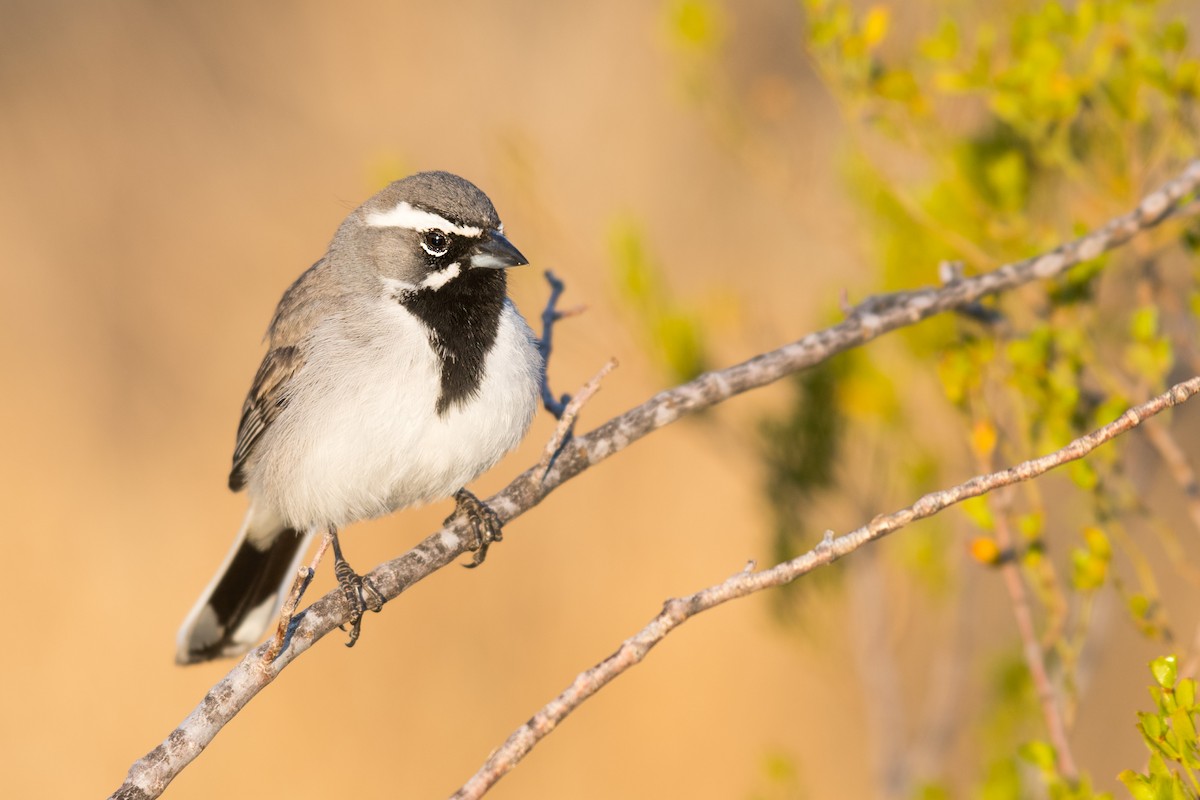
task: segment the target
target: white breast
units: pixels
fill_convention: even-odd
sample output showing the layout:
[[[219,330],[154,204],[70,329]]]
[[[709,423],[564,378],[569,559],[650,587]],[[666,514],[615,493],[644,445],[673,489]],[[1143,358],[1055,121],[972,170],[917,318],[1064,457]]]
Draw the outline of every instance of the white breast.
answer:
[[[440,390],[440,364],[423,325],[398,303],[382,300],[355,317],[331,320],[314,333],[310,355],[295,379],[289,402],[259,444],[260,456],[250,472],[249,489],[256,503],[264,502],[297,529],[345,524],[447,496],[466,485],[516,446],[527,430],[537,407],[541,364],[531,330],[509,300],[504,303],[496,341],[486,359],[485,374],[477,396],[439,416],[435,409]]]

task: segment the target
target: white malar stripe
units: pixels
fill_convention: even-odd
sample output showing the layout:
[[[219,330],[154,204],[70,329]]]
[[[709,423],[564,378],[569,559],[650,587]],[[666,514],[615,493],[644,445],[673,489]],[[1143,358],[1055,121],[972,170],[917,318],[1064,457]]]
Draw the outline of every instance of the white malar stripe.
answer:
[[[382,277],[381,279],[384,286],[384,295],[387,300],[395,300],[404,295],[417,291],[419,287],[409,282],[389,277]]]
[[[406,201],[402,201],[394,208],[385,212],[374,212],[367,216],[367,224],[373,227],[398,227],[421,232],[435,229],[444,233],[474,238],[482,237],[483,229],[473,226],[459,226],[437,214],[414,207]]]
[[[430,272],[427,276],[421,283],[422,287],[436,290],[442,287],[451,280],[460,274],[461,268],[459,262],[454,262],[441,270]]]

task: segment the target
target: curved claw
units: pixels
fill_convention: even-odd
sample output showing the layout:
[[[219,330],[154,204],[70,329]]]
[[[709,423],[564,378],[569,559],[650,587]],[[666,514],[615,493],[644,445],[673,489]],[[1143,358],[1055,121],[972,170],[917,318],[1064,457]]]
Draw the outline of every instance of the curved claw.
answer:
[[[456,507],[455,512],[446,519],[445,524],[449,524],[460,515],[464,515],[468,520],[475,537],[474,546],[471,548],[474,552],[471,562],[462,566],[473,569],[483,563],[486,558],[488,549],[492,543],[502,541],[502,522],[496,512],[472,493],[464,488],[455,493]]]
[[[332,531],[331,539],[335,557],[334,572],[350,610],[349,629],[349,640],[345,643],[347,647],[353,647],[360,637],[362,620],[365,611],[380,612],[386,600],[371,580],[357,574],[342,555],[336,531]],[[346,630],[346,624],[339,625],[340,630]]]

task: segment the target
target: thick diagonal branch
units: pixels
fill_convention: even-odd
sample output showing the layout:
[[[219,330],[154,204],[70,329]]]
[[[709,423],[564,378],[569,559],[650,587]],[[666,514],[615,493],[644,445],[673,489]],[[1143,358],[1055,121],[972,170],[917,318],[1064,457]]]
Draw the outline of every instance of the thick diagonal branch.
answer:
[[[507,522],[532,508],[557,487],[652,432],[685,416],[822,362],[835,355],[942,312],[964,308],[986,296],[1007,291],[1024,284],[1061,275],[1075,265],[1121,245],[1175,213],[1200,184],[1200,161],[1195,161],[1177,177],[1143,199],[1136,209],[1049,253],[1007,265],[993,271],[940,286],[872,298],[850,309],[847,320],[729,368],[706,373],[687,383],[662,392],[585,435],[569,440],[541,481],[534,466],[486,502]],[[125,782],[111,797],[127,800],[157,797],[175,776],[209,744],[224,725],[301,652],[349,618],[349,610],[338,590],[315,601],[302,615],[288,647],[270,665],[263,665],[263,646],[246,655],[165,741],[132,766]],[[374,569],[369,577],[388,600],[467,552],[471,540],[460,521],[429,536],[409,552]]]

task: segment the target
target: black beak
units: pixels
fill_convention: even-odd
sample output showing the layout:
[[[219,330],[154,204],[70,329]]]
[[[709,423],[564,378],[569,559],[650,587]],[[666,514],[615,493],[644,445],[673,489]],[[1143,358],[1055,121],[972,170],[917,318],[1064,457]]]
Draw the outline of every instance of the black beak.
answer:
[[[491,231],[485,238],[470,251],[470,257],[469,261],[472,268],[487,268],[500,269],[528,264],[528,260],[498,231]]]

